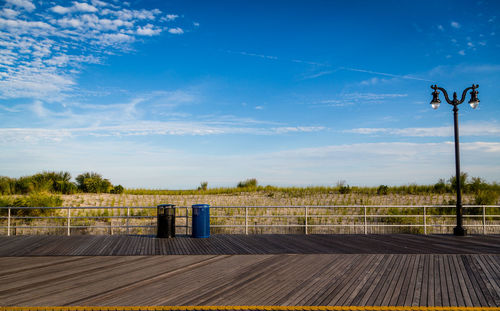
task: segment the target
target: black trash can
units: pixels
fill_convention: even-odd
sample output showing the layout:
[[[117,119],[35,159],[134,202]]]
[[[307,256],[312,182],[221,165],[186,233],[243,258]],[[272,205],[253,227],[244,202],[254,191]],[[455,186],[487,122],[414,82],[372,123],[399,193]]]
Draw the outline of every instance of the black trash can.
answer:
[[[175,204],[161,204],[157,206],[157,238],[171,238],[175,237]]]

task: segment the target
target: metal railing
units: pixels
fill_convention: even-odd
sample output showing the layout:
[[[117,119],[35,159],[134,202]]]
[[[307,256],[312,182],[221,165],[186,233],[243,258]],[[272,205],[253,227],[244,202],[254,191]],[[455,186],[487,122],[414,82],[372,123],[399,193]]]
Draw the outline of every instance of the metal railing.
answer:
[[[361,234],[380,233],[380,228],[402,228],[408,232],[427,234],[437,228],[446,229],[455,227],[455,214],[441,214],[442,211],[454,212],[454,206],[444,205],[394,206],[350,205],[317,206],[309,205],[307,206],[211,206],[210,223],[214,233],[260,233],[266,233],[262,229],[285,228],[289,232],[309,234],[314,233],[325,233],[334,228],[348,228]],[[116,234],[118,229],[124,229],[119,233],[131,234],[133,229],[136,235],[138,228],[151,229],[156,227],[154,207],[0,207],[0,232],[5,231],[7,235],[17,234],[19,230],[38,229],[46,229],[63,230],[69,236],[75,229],[103,229],[110,234]],[[464,213],[465,227],[477,233],[500,233],[500,205],[466,205],[463,210],[470,213]],[[176,226],[187,235],[191,232],[190,225],[191,211],[190,207],[176,207],[176,216],[180,221]],[[47,209],[60,212],[49,215],[29,215],[46,213]],[[95,215],[97,210],[104,210],[103,215]],[[57,223],[48,225],[43,222],[55,222]],[[85,220],[90,223],[81,224]]]

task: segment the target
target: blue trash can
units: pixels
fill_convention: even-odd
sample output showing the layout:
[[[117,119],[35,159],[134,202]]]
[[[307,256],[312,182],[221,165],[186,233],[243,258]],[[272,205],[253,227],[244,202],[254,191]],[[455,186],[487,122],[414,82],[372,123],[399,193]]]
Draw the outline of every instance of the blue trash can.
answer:
[[[206,204],[196,204],[192,206],[192,238],[206,238],[210,237],[210,216],[209,211],[210,205]]]

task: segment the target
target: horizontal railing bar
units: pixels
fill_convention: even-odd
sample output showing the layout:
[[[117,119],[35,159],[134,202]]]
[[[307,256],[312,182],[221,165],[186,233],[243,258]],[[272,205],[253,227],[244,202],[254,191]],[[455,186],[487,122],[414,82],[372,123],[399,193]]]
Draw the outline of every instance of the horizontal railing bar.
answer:
[[[210,208],[215,208],[219,209],[224,208],[253,208],[257,209],[266,208],[328,208],[399,208],[444,208],[442,207],[452,208],[456,205],[323,205],[301,205],[299,206],[210,206]],[[156,209],[156,206],[121,206],[117,207],[107,206],[100,207],[98,206],[76,207],[17,207],[19,206],[11,207],[4,207],[0,206],[0,209],[76,209],[74,210],[81,209]],[[464,208],[482,208],[500,207],[500,205],[463,205]],[[192,206],[176,206],[176,208],[189,208]]]
[[[110,218],[117,219],[124,219],[129,218],[142,219],[146,218],[147,219],[157,218],[157,216],[75,216],[70,218],[73,219],[106,219]],[[11,216],[10,219],[57,219],[66,220],[68,216]],[[8,217],[0,217],[0,218],[4,219],[8,219]]]
[[[129,216],[72,216],[71,219],[125,219],[129,218],[142,219],[153,219],[158,217],[156,216],[146,216],[133,215]],[[59,219],[64,220],[68,218],[65,216],[11,216],[10,219]],[[306,215],[299,214],[297,215],[256,215],[254,216],[250,215],[246,218],[289,218],[306,217]],[[308,218],[321,218],[360,217],[364,217],[365,215],[354,214],[346,215],[337,214],[325,215],[310,215],[309,213]],[[413,215],[386,215],[382,214],[378,215],[372,214],[367,214],[366,217],[371,218],[394,217],[405,218],[419,218],[423,216],[419,214]],[[245,216],[236,216],[214,215],[210,215],[211,218],[245,218]],[[426,217],[443,218],[455,218],[455,215],[433,215],[427,214]],[[482,215],[463,215],[464,218],[482,218]],[[492,215],[486,214],[485,217],[500,217],[500,215]],[[0,219],[8,219],[8,216],[0,216]],[[185,215],[176,215],[176,217],[185,218]]]
[[[19,206],[6,207],[0,206],[0,209],[66,209],[64,210],[70,209],[74,210],[81,209],[128,209],[155,209],[158,207],[154,206],[134,207],[129,206],[129,207],[125,206],[117,207],[100,207],[96,206],[78,207],[17,207]],[[181,208],[183,207],[178,207]]]
[[[362,228],[366,225],[362,224],[338,224],[320,225],[316,225],[308,224],[308,227],[357,227]],[[404,224],[400,225],[382,224],[367,224],[366,227],[423,227],[422,225],[416,224]],[[30,229],[62,228],[68,228],[65,226],[11,226],[11,228]],[[71,226],[71,228],[102,228],[106,229],[113,228],[127,228],[127,226]],[[305,225],[248,225],[248,227],[305,227]],[[241,227],[245,227],[245,225],[210,225],[214,228],[234,227],[236,228]],[[454,227],[457,225],[447,224],[430,224],[426,227]],[[155,225],[143,226],[134,225],[130,225],[129,228],[155,228]],[[483,225],[467,225],[467,227],[483,227]],[[500,227],[500,225],[487,225],[484,227]],[[176,228],[185,228],[185,226],[176,226]],[[7,226],[0,226],[0,228],[7,228]]]

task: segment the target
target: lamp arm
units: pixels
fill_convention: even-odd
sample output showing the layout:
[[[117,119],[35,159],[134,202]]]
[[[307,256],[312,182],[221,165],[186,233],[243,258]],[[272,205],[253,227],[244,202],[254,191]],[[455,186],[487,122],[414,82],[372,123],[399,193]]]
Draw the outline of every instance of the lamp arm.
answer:
[[[467,91],[471,90],[475,91],[474,90],[480,86],[476,84],[476,85],[473,84],[472,86],[467,88],[463,91],[461,99],[459,103],[459,104],[463,103],[463,102],[465,99]]]
[[[445,99],[448,102],[446,103],[453,104],[452,100],[451,102],[449,98],[446,90],[440,87],[435,86],[437,87],[434,89],[438,89],[443,92]]]
[[[461,101],[460,99],[459,104],[463,103],[465,99],[467,91],[473,89],[473,87],[469,87],[465,89],[462,94]]]

